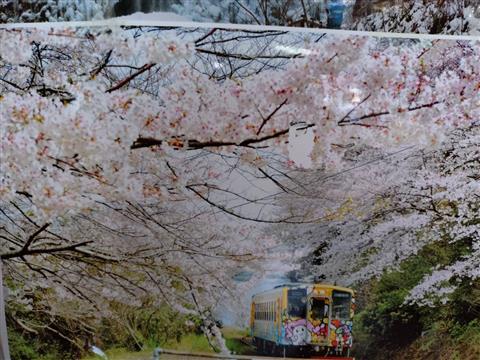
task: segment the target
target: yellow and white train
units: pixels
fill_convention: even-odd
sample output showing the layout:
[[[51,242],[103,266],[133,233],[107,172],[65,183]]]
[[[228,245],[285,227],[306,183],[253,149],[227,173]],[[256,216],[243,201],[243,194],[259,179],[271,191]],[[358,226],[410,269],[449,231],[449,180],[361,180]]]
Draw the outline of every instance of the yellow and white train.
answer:
[[[280,285],[271,290],[259,293],[252,297],[250,326],[253,340],[258,352],[266,354],[281,354],[312,353],[328,355],[348,356],[353,341],[352,332],[353,317],[355,307],[354,290],[334,285],[320,284]]]

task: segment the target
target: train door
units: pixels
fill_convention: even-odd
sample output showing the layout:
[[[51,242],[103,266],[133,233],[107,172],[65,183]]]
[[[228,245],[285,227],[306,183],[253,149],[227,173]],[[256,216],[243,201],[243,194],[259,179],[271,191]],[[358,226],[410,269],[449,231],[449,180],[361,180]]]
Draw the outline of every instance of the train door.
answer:
[[[348,292],[333,290],[332,295],[332,303],[330,327],[330,335],[329,337],[332,347],[336,349],[337,353],[349,352],[348,351],[352,345],[352,322],[351,313],[352,295]]]
[[[286,311],[284,323],[285,331],[285,340],[286,344],[300,347],[309,344],[311,335],[308,330],[307,317],[307,289],[304,287],[300,288],[289,288],[287,291],[287,298]]]
[[[313,296],[309,298],[308,305],[307,320],[309,325],[309,329],[311,333],[311,343],[315,345],[325,346],[328,345],[329,328],[330,318],[330,299],[325,296]]]

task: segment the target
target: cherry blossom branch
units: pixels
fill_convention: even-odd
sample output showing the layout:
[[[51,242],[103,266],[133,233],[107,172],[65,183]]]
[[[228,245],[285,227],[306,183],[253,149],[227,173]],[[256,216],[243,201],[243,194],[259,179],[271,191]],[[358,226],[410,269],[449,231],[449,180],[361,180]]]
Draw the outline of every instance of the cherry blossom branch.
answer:
[[[212,28],[211,30],[204,35],[197,39],[196,39],[194,43],[197,45],[207,38],[211,36],[213,34],[219,29],[217,28]]]
[[[355,123],[362,120],[393,114],[389,111],[384,111],[380,112],[375,112],[363,115],[359,117],[353,118],[348,118],[348,114],[337,123],[341,126],[350,125],[360,125],[370,127],[374,126],[376,125],[362,124]],[[445,101],[432,101],[432,102],[412,107],[405,108],[401,108],[397,109],[397,113],[410,112],[427,108],[431,108],[436,105],[443,103]],[[381,127],[378,124],[377,127]]]
[[[188,149],[195,150],[213,147],[233,146],[244,147],[252,147],[252,145],[273,139],[288,134],[289,129],[284,129],[271,134],[257,138],[249,138],[239,142],[229,141],[218,141],[214,140],[206,141],[200,141],[195,139],[187,140],[183,140],[180,138],[173,138],[169,141],[147,137],[138,137],[131,146],[131,150],[161,145],[165,142],[170,142],[173,140],[177,141],[175,145],[181,148],[186,143]],[[315,126],[315,124],[307,124],[304,129]]]
[[[92,70],[90,75],[91,79],[92,79],[100,73],[103,69],[107,67],[110,61],[113,50],[109,50],[105,56],[104,57],[101,63],[93,70]]]
[[[93,241],[85,241],[74,244],[65,246],[41,249],[26,249],[24,248],[19,251],[0,255],[1,260],[8,260],[14,258],[22,258],[26,256],[38,255],[45,254],[51,254],[61,252],[66,252],[73,251],[80,247],[84,246],[88,244],[93,243]]]
[[[263,128],[270,119],[287,103],[288,99],[287,97],[282,103],[278,106],[265,118],[261,115],[263,120],[262,123],[257,131],[256,135],[258,136]]]
[[[214,39],[210,41],[200,42],[202,43],[196,43],[196,46],[199,47],[208,45],[212,45],[225,44],[233,41],[250,40],[259,38],[264,39],[271,36],[275,37],[281,35],[285,35],[289,32],[281,31],[272,31],[268,32],[264,31],[255,31],[257,32],[251,31],[241,30],[241,35],[226,38]],[[221,28],[222,32],[228,31],[228,29],[222,29]]]
[[[24,88],[23,88],[16,84],[2,77],[0,77],[0,81],[2,81],[9,85],[18,90],[24,91]]]
[[[359,102],[336,124],[340,125],[343,124],[345,121],[351,114],[354,111],[358,108],[371,97],[371,94],[368,94],[364,99]]]
[[[220,57],[231,58],[243,60],[267,59],[289,59],[303,57],[301,53],[298,53],[290,55],[283,55],[279,54],[273,55],[260,55],[250,56],[242,54],[229,53],[225,53],[211,50],[203,49],[197,47],[195,50],[200,53],[203,53]]]
[[[204,196],[201,192],[195,189],[196,186],[206,186],[208,189],[208,185],[195,184],[191,185],[187,185],[186,188],[191,191],[199,197],[210,205],[230,215],[243,220],[258,222],[262,223],[277,224],[283,223],[296,224],[303,224],[306,222],[299,220],[293,220],[292,221],[293,217],[288,217],[280,219],[266,219],[256,218],[245,216],[235,212],[230,209],[211,200],[208,196]]]
[[[35,231],[27,240],[25,244],[20,252],[24,252],[28,251],[29,248],[32,243],[38,236],[41,233],[51,224],[49,223],[45,223],[45,224]]]
[[[136,72],[126,78],[122,80],[112,87],[106,90],[107,93],[110,93],[119,89],[125,86],[126,85],[138,76],[142,74],[150,69],[156,65],[156,63],[148,63],[150,64],[146,64],[143,66]]]
[[[289,189],[282,184],[271,175],[270,175],[264,170],[260,168],[257,169],[264,175],[264,177],[269,179],[270,180],[282,190],[283,192],[288,193],[292,192],[296,194],[299,194],[294,191]]]
[[[85,241],[63,246],[48,247],[46,248],[30,249],[31,245],[37,240],[44,239],[39,237],[41,233],[45,232],[62,240],[67,240],[63,238],[47,230],[47,229],[51,224],[49,223],[39,226],[33,222],[34,225],[38,227],[27,239],[20,250],[9,253],[1,254],[0,259],[5,260],[9,260],[15,258],[22,258],[26,262],[24,258],[26,256],[30,256],[44,254],[52,254],[60,252],[66,252],[75,251],[87,256],[91,256],[88,253],[82,252],[79,248],[94,242],[92,241]],[[29,220],[31,219],[13,202],[11,203]],[[21,241],[22,240],[10,233],[10,236],[14,236],[17,240]],[[95,257],[99,255],[91,254]],[[7,230],[2,228],[2,230]]]

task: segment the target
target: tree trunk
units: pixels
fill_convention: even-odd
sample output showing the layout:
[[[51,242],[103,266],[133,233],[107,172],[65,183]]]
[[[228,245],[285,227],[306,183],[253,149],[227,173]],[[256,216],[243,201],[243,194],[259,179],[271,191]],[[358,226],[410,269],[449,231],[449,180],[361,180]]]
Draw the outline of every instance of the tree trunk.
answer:
[[[3,284],[2,263],[0,259],[0,360],[10,360],[10,356],[9,352],[7,332],[5,314],[4,298],[3,289]]]

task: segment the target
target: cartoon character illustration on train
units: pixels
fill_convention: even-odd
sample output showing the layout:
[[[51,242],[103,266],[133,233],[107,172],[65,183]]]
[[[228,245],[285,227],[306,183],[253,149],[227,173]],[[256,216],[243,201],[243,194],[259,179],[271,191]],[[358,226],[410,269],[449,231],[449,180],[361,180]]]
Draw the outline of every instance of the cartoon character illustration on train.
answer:
[[[271,290],[256,294],[252,297],[250,326],[253,340],[258,352],[270,355],[278,355],[313,354],[331,356],[348,356],[353,343],[352,329],[354,310],[355,306],[354,291],[348,288],[333,285],[321,284],[293,284],[278,286]]]

